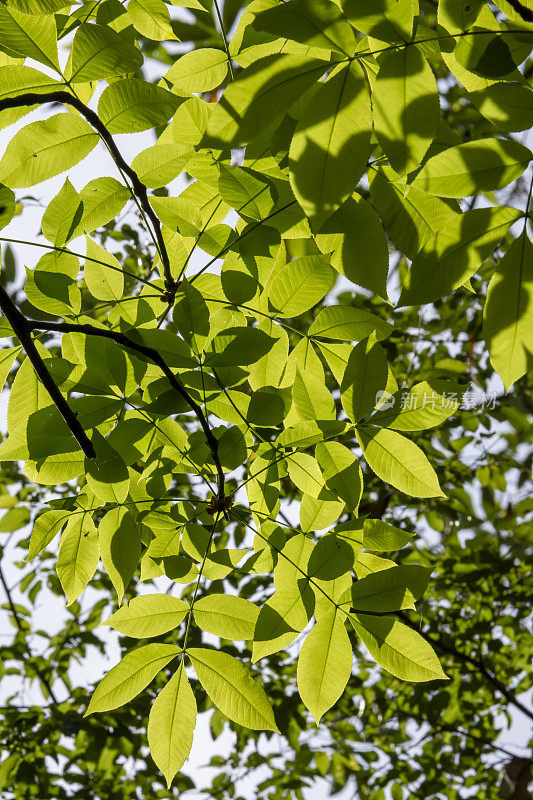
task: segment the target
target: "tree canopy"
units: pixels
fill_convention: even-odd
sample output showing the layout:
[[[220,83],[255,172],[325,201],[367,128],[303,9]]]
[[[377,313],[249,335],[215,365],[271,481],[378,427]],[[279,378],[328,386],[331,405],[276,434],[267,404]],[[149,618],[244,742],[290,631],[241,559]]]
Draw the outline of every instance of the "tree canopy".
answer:
[[[7,431],[0,448],[3,609],[12,626],[1,645],[1,675],[10,686],[0,725],[0,786],[5,798],[167,798],[201,790],[213,798],[238,798],[239,780],[252,775],[258,797],[302,799],[308,787],[335,794],[348,785],[360,800],[530,798],[531,752],[498,739],[517,714],[530,724],[531,656],[531,393],[527,375],[533,350],[532,155],[526,138],[533,123],[532,0],[374,0],[213,1],[99,0],[64,6],[64,0],[8,0],[0,6],[0,123],[8,138],[0,163],[2,385],[8,386]],[[233,732],[230,758],[214,755],[212,784],[197,785],[186,769],[198,715],[208,711],[212,738]],[[122,658],[104,675],[73,679],[75,662],[91,669],[91,652],[106,653],[112,630]],[[65,598],[65,625],[52,633],[35,625],[35,612],[53,596]],[[79,163],[105,157],[109,174],[78,186],[71,172]],[[11,230],[37,199],[43,206],[40,228],[21,241]],[[16,269],[18,245],[39,250],[34,268]],[[21,684],[38,685],[43,702],[24,705]],[[143,143],[127,158],[122,133]],[[44,182],[65,173],[59,192]]]

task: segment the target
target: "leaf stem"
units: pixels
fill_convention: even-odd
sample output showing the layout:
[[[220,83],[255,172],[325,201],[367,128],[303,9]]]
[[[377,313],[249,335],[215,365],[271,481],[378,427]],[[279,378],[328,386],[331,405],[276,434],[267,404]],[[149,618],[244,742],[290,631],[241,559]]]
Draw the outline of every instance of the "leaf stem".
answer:
[[[229,49],[228,41],[223,20],[218,3],[218,0],[214,0],[214,4],[218,20],[226,54],[227,55],[228,65],[230,72],[232,81],[235,81],[235,75]]]

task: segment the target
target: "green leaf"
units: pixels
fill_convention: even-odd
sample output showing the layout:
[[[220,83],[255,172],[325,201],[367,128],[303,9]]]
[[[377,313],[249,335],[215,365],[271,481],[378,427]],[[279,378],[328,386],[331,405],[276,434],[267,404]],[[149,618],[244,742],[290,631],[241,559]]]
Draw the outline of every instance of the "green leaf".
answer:
[[[177,671],[158,695],[150,711],[147,731],[149,744],[152,757],[166,779],[169,790],[173,778],[183,765],[191,749],[197,714],[196,701],[188,680],[182,660]]]
[[[406,494],[416,497],[445,497],[441,489],[436,475],[426,456],[420,448],[411,441],[395,431],[384,429],[375,431],[368,429],[359,429],[356,434],[362,448],[364,456],[370,467],[377,476]]]
[[[503,82],[488,86],[482,90],[470,92],[467,97],[475,107],[494,125],[504,131],[518,131],[527,130],[533,126],[533,93],[530,88],[519,83]]]
[[[343,500],[338,500],[334,492],[323,490],[319,499],[306,494],[302,496],[299,513],[300,527],[303,532],[314,532],[323,530],[335,524],[345,509],[345,504]]]
[[[87,287],[92,295],[98,300],[119,300],[122,296],[124,288],[124,277],[118,261],[115,257],[87,236],[86,237],[86,258],[84,268],[84,275]]]
[[[9,53],[31,58],[57,71],[59,67],[57,48],[57,36],[55,20],[53,16],[39,16],[23,13],[12,6],[0,3],[0,28],[2,32],[1,47]]]
[[[211,48],[201,48],[181,55],[164,75],[164,80],[172,85],[172,90],[178,93],[203,92],[215,89],[223,83],[228,71],[228,58],[223,50]]]
[[[164,594],[148,594],[133,598],[128,604],[123,606],[102,624],[107,625],[124,635],[139,639],[159,636],[178,627],[184,619],[190,609],[189,604],[178,598]]]
[[[35,374],[34,368],[28,358],[25,358],[15,375],[9,396],[7,415],[7,424],[9,433],[14,433],[18,427],[26,426],[31,415],[40,410],[50,408],[53,404],[46,390]],[[38,352],[45,361],[50,360],[50,354],[43,346],[37,343]]]
[[[531,323],[531,309],[533,302],[533,246],[524,227],[523,233],[512,244],[505,256],[499,263],[489,284],[485,308],[483,333],[488,345],[491,363],[502,379],[506,390],[527,371],[533,348],[533,327]]]
[[[283,116],[290,107],[320,76],[325,70],[324,62],[306,57],[282,54],[269,56],[250,66],[238,75],[236,81],[230,84],[210,115],[203,143],[206,147],[222,148],[226,146],[238,147],[247,143]]]
[[[298,660],[297,675],[298,689],[303,702],[313,715],[317,725],[325,712],[330,709],[343,693],[350,676],[353,660],[351,643],[342,617],[334,607],[330,612],[319,619],[307,637],[302,647]]]
[[[357,42],[353,29],[343,16],[337,5],[329,0],[292,0],[290,4],[280,4],[256,14],[252,25],[254,29],[271,33],[282,39],[287,38],[309,46],[342,53],[343,55],[352,56],[356,48]]]
[[[230,719],[238,724],[253,730],[268,730],[277,732],[278,730],[270,704],[264,690],[259,683],[252,678],[241,662],[227,653],[203,648],[189,648],[187,652],[200,682],[214,704]]]
[[[13,188],[18,188],[32,186],[59,174],[83,160],[95,147],[99,138],[88,123],[80,117],[70,113],[61,113],[45,119],[33,122],[18,131],[8,144],[0,163],[0,181]]]
[[[415,603],[427,589],[431,568],[414,565],[401,565],[393,568],[382,570],[358,580],[352,587],[352,603],[356,612],[390,612],[408,608],[413,608]]]
[[[134,73],[143,65],[143,58],[141,52],[122,35],[115,32],[111,27],[92,23],[82,23],[77,29],[72,44],[70,81],[77,83],[82,83],[99,79],[116,77]]]
[[[15,201],[15,196],[13,191],[7,187],[0,184],[0,230],[7,225],[15,215],[16,208]]]
[[[367,311],[349,306],[336,306],[332,305],[322,308],[308,330],[309,336],[342,341],[360,341],[376,331],[378,338],[385,338],[392,330],[392,325]]]
[[[274,568],[274,582],[276,590],[262,607],[256,623],[252,658],[254,662],[283,648],[288,646],[307,625],[312,616],[315,605],[314,594],[307,579],[307,567],[313,544],[308,538],[301,534],[295,534],[283,547]]]
[[[351,511],[356,512],[361,498],[363,487],[363,481],[360,467],[354,454],[346,447],[338,442],[331,441],[318,443],[315,451],[317,460],[321,469],[327,487],[343,500]]]
[[[182,145],[198,145],[205,133],[208,122],[212,114],[213,106],[197,97],[192,97],[184,102],[178,109],[168,130],[169,141],[172,141]]]
[[[62,316],[81,312],[81,294],[75,282],[79,269],[78,258],[55,250],[44,255],[39,261],[34,271],[26,269],[26,278],[25,291],[28,299],[35,307],[55,316]]]
[[[101,520],[98,530],[102,562],[118,595],[118,602],[121,603],[125,591],[137,567],[141,553],[141,540],[133,517],[126,507],[119,507],[109,510]]]
[[[495,139],[488,138],[478,141],[471,141],[447,149],[429,159],[415,179],[414,186],[432,194],[458,198],[491,191],[502,188],[520,176],[527,167],[533,157],[531,151],[523,145],[513,140]]]
[[[241,167],[227,167],[221,163],[218,181],[218,189],[223,200],[236,210],[241,216],[259,220],[265,217],[273,210],[275,202],[275,191],[270,183],[257,173]]]
[[[379,617],[362,614],[349,615],[351,623],[374,659],[386,670],[400,679],[412,682],[420,682],[434,680],[446,680],[447,676],[443,672],[438,659],[432,648],[418,633],[402,623],[389,617]]]
[[[233,640],[252,640],[259,612],[259,608],[248,600],[238,596],[217,593],[207,595],[196,601],[194,607],[194,615],[197,625],[203,630],[214,635]]]
[[[69,520],[71,516],[71,511],[60,509],[51,509],[36,517],[31,536],[29,550],[27,555],[24,561],[31,561],[38,554],[43,551]]]
[[[370,187],[372,201],[396,246],[412,260],[420,250],[428,244],[432,244],[433,240],[446,225],[450,224],[454,217],[459,216],[459,205],[455,210],[452,201],[446,201],[423,192],[411,185],[407,186],[401,179],[396,179],[391,169],[386,168],[372,173]]]
[[[391,552],[403,548],[410,541],[414,534],[390,525],[380,520],[374,519],[365,519],[363,526],[363,548],[379,552]]]
[[[270,285],[268,293],[268,299],[271,306],[281,317],[296,317],[308,310],[313,306],[321,301],[325,294],[332,289],[335,282],[335,273],[330,266],[328,256],[320,255],[309,255],[291,261],[279,269]]]
[[[378,402],[380,394],[387,387],[388,373],[388,364],[383,348],[371,338],[361,342],[353,348],[350,354],[341,385],[341,399],[342,405],[347,415],[352,422],[357,423],[374,409]]]
[[[330,391],[327,388],[324,383],[305,371],[301,371],[297,364],[296,373],[292,389],[292,396],[295,409],[301,420],[334,420],[336,416],[335,404]]]
[[[418,383],[408,391],[402,390],[392,395],[381,396],[380,408],[372,417],[372,423],[378,425],[405,432],[429,429],[435,427],[443,422],[457,411],[461,403],[459,386],[448,381],[432,380]]]
[[[80,222],[72,237],[78,236],[83,233],[89,233],[102,226],[117,216],[122,210],[126,202],[131,196],[127,188],[112,177],[101,177],[90,181],[80,190],[79,197],[83,212]]]
[[[278,386],[282,381],[288,355],[289,344],[287,334],[282,327],[271,320],[260,320],[258,327],[275,340],[274,344],[267,354],[250,367],[250,374],[248,379],[251,387],[254,391],[265,386]],[[222,282],[224,282],[224,275],[222,275]]]
[[[414,259],[399,301],[400,305],[416,305],[437,300],[466,283],[498,245],[508,230],[511,224],[519,218],[520,214],[516,209],[505,207],[475,209],[456,216],[445,226],[430,246],[425,249]]]
[[[315,601],[313,591],[309,585],[302,581],[291,586],[278,589],[263,605],[260,611],[255,629],[252,660],[256,661],[280,650],[290,645],[307,625],[312,615]]]
[[[180,285],[173,310],[173,319],[178,331],[197,353],[201,353],[208,338],[210,329],[210,314],[206,303],[200,292],[191,284],[184,279]]]
[[[330,263],[340,273],[354,283],[375,293],[387,300],[386,284],[389,267],[389,255],[386,237],[378,216],[370,204],[362,198],[348,198],[335,213],[326,220],[315,237],[316,244],[323,253],[330,253]]]
[[[68,600],[67,605],[73,603],[82,593],[96,571],[99,560],[99,548],[98,537],[94,523],[89,513],[81,513],[71,518],[61,536],[56,567],[57,574]]]
[[[65,7],[65,0],[9,0],[9,6],[15,8],[25,14],[42,15],[47,15],[56,13]]]
[[[353,191],[365,168],[370,152],[370,137],[372,126],[369,94],[366,80],[358,67],[348,65],[333,74],[327,81],[320,84],[301,114],[290,146],[289,157],[291,186],[300,205],[317,231],[321,225]]]
[[[46,208],[42,218],[41,227],[43,235],[54,245],[61,247],[70,241],[80,221],[83,211],[83,207],[78,193],[67,178],[60,192],[51,200]]]
[[[127,703],[137,695],[151,682],[158,672],[180,653],[180,648],[174,645],[158,643],[153,643],[138,648],[127,653],[119,663],[107,673],[95,689],[85,716],[97,712],[101,712],[115,709]]]
[[[344,0],[343,7],[345,15],[356,29],[373,37],[388,42],[407,41],[411,39],[413,23],[413,0],[374,0],[370,8],[366,0]]]
[[[308,454],[296,452],[287,457],[287,464],[289,476],[293,482],[301,491],[314,497],[318,498],[325,485],[318,463],[315,458]]]
[[[176,40],[178,39],[172,28],[169,11],[163,0],[131,0],[128,4],[127,12],[136,30],[143,36],[155,41]]]
[[[8,376],[16,356],[20,353],[20,347],[14,347],[12,348],[7,348],[0,350],[0,392],[4,387]]]
[[[4,99],[10,97],[14,97],[24,92],[38,93],[58,90],[64,88],[62,84],[46,75],[37,69],[23,65],[12,66],[8,65],[0,67],[0,99]]]
[[[275,341],[261,329],[248,327],[232,327],[215,336],[211,344],[211,352],[207,354],[204,363],[209,366],[222,367],[239,366],[243,367],[254,363],[271,349]]]
[[[173,180],[182,172],[193,153],[186,145],[166,144],[157,144],[145,149],[135,156],[131,165],[141,181],[148,187],[160,188]]]
[[[375,130],[380,143],[392,166],[397,173],[409,172],[417,168],[422,160],[437,131],[440,116],[439,95],[434,75],[424,56],[414,45],[387,53],[379,60],[379,72],[373,84],[372,103]]]
[[[126,133],[135,133],[164,125],[175,112],[181,101],[173,94],[146,81],[130,78],[111,83],[103,92],[98,103],[98,115],[111,134]]]
[[[342,434],[345,430],[346,426],[346,422],[342,421],[312,421],[300,422],[293,426],[286,428],[279,436],[276,443],[280,446],[306,448],[322,440]]]

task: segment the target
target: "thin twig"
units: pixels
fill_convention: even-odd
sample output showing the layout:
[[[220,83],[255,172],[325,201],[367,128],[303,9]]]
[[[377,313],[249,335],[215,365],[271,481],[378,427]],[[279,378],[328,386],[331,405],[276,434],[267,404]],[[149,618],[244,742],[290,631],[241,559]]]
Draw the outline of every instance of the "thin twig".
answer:
[[[529,709],[517,698],[513,692],[494,675],[487,668],[481,659],[470,656],[458,650],[453,646],[448,644],[439,636],[433,636],[419,630],[418,626],[412,622],[404,612],[397,612],[397,616],[408,626],[419,633],[427,642],[473,669],[483,676],[487,682],[491,684],[509,703],[513,705],[533,721],[533,711]]]
[[[24,638],[24,643],[29,657],[33,659],[33,654],[29,646],[23,626],[13,601],[9,587],[5,579],[1,565],[0,566],[0,580],[14,619],[18,629]],[[58,700],[48,679],[36,664],[34,664],[35,670],[43,686],[46,690],[54,705],[58,704]]]

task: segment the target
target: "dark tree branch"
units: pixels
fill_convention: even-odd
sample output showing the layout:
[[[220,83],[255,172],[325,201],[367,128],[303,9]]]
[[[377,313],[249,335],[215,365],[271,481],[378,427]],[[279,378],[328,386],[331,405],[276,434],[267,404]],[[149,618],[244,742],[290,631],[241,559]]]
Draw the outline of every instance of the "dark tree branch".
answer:
[[[168,295],[169,304],[173,301],[175,290],[175,282],[172,277],[167,249],[162,235],[161,224],[148,199],[147,187],[141,182],[137,174],[124,159],[117,146],[111,134],[95,112],[89,108],[76,97],[65,91],[56,91],[41,94],[37,93],[25,93],[18,96],[4,99],[0,101],[0,110],[53,102],[69,105],[76,109],[91,125],[98,133],[107,146],[116,164],[129,179],[132,185],[132,190],[150,221],[153,227],[156,238],[164,275],[165,285]]]
[[[513,705],[529,718],[533,721],[533,711],[525,706],[506,685],[501,682],[485,665],[481,659],[469,656],[456,649],[454,646],[447,643],[439,636],[434,636],[420,631],[417,625],[413,623],[405,613],[400,611],[396,614],[404,623],[417,632],[431,645],[450,655],[455,659],[470,667],[484,677],[486,681],[492,685],[509,703]]]
[[[12,598],[11,593],[4,576],[3,571],[0,564],[0,580],[14,619],[18,629],[24,637],[24,639],[26,650],[30,658],[33,658],[33,654],[25,636],[25,631]],[[57,706],[58,702],[52,687],[46,675],[41,671],[37,665],[33,665],[41,683],[46,690],[53,703]]]
[[[533,10],[526,7],[518,0],[508,0],[508,2],[524,21],[533,22]]]
[[[86,457],[92,459],[97,457],[91,441],[83,429],[75,413],[71,408],[54,381],[36,347],[31,335],[32,329],[27,319],[17,308],[4,288],[0,284],[0,307],[21,344],[38,377],[50,396]]]
[[[212,432],[207,419],[199,404],[198,405],[181,383],[177,376],[171,370],[157,350],[135,341],[129,337],[117,331],[97,328],[88,324],[62,323],[47,321],[42,322],[23,318],[28,330],[41,330],[49,332],[76,332],[88,335],[109,339],[120,345],[141,355],[156,364],[160,368],[171,385],[185,401],[197,418],[203,430],[215,464],[217,475],[217,488],[216,509],[226,514],[227,510],[224,485],[224,475],[218,452],[218,441]]]

